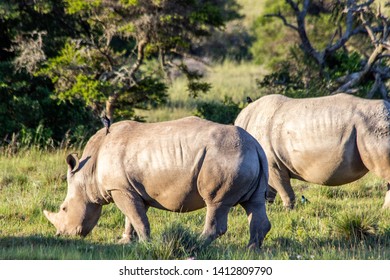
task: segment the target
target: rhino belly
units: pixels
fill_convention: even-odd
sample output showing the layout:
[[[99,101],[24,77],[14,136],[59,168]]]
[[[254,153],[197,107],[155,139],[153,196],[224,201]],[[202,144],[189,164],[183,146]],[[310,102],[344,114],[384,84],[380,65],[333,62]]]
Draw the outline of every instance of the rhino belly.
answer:
[[[368,171],[364,166],[360,169],[356,169],[356,167],[346,165],[332,166],[328,166],[327,163],[318,163],[316,162],[309,166],[302,172],[294,172],[290,170],[291,174],[291,177],[297,179],[312,183],[331,186],[335,186],[350,183],[359,179],[365,175]]]
[[[365,175],[368,171],[362,162],[357,151],[347,151],[343,153],[340,152],[327,150],[321,153],[315,152],[306,153],[306,155],[299,155],[291,158],[291,165],[289,166],[291,177],[318,184],[333,186],[345,184],[355,181]]]
[[[339,185],[349,183],[358,179],[368,172],[361,159],[359,151],[356,144],[356,133],[352,131],[340,137],[330,132],[326,135],[324,133],[323,138],[315,136],[311,138],[299,139],[300,144],[296,141],[291,140],[290,144],[285,151],[281,155],[286,157],[285,164],[290,170],[293,177],[300,178],[308,182],[325,185]]]
[[[196,183],[196,177],[190,171],[186,172],[171,170],[166,170],[163,172],[152,172],[139,183],[136,186],[137,190],[141,195],[146,204],[159,209],[177,212],[187,212],[196,210],[205,207],[204,199],[199,194]]]

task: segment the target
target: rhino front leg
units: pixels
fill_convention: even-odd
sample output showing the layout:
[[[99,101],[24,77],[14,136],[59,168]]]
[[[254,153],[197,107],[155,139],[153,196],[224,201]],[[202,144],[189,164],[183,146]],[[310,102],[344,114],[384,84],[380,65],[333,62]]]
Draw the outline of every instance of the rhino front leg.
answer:
[[[116,191],[112,191],[111,194],[114,202],[124,215],[126,216],[125,229],[122,239],[119,241],[122,243],[126,242],[130,242],[131,238],[134,234],[134,230],[135,231],[140,241],[146,241],[150,239],[150,225],[146,214],[147,208],[138,194],[134,194],[129,192]]]
[[[131,223],[129,218],[126,215],[125,218],[125,229],[123,235],[122,233],[122,238],[117,242],[120,244],[125,244],[130,243],[133,238],[136,234],[134,229]]]
[[[226,206],[221,203],[214,204],[210,203],[206,203],[207,207],[206,208],[206,219],[204,229],[201,235],[201,238],[204,239],[205,244],[207,245],[213,241],[218,237],[224,234],[227,230],[227,220],[230,206]]]
[[[125,218],[125,229],[123,235],[122,233],[122,238],[117,242],[120,244],[126,244],[130,243],[133,239],[137,237],[137,234],[132,225],[129,218],[126,215]],[[145,209],[146,213],[148,209],[148,207],[147,206]]]

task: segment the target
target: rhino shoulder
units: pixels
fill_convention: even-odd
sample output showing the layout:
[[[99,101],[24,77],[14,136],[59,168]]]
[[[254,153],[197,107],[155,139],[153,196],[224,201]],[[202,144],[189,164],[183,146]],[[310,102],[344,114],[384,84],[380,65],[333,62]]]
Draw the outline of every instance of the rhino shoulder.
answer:
[[[240,112],[236,119],[234,124],[245,129],[251,133],[256,137],[255,131],[258,131],[257,127],[264,127],[270,124],[273,117],[276,113],[284,104],[292,99],[283,95],[277,94],[273,94],[271,95],[266,95],[251,103],[245,108]]]

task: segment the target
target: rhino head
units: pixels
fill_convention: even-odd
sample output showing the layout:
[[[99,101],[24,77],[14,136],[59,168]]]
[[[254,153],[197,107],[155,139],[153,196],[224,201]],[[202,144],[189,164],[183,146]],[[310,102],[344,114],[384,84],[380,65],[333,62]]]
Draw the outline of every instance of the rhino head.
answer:
[[[85,187],[85,177],[80,174],[79,167],[80,167],[79,160],[76,154],[71,154],[67,156],[66,161],[68,165],[67,179],[68,185],[68,191],[65,200],[62,204],[58,213],[54,213],[44,210],[44,214],[49,221],[54,225],[57,230],[56,235],[77,235],[86,236],[95,226],[101,214],[102,205],[91,202],[88,198]]]

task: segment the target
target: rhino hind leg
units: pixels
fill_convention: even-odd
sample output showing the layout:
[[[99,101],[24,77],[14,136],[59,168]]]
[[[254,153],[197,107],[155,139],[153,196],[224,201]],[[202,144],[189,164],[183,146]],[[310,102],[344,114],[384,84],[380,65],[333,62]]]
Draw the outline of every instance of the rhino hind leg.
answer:
[[[136,233],[140,241],[146,241],[150,239],[150,225],[146,214],[147,208],[143,202],[141,198],[137,197],[136,194],[127,193],[119,191],[112,191],[111,194],[114,202],[121,211],[126,217],[125,230],[122,239],[118,242],[123,243],[127,243],[131,241],[132,237]]]
[[[275,200],[277,192],[273,187],[269,186],[268,185],[266,196],[266,201],[271,204],[273,204]]]
[[[201,237],[204,241],[206,245],[210,243],[220,236],[224,234],[227,230],[227,224],[228,214],[231,206],[227,206],[220,203],[215,204],[211,203],[206,203],[206,219],[204,229],[201,235]]]
[[[250,238],[248,245],[248,249],[256,249],[260,248],[266,235],[270,231],[271,227],[271,223],[270,223],[266,213],[266,209],[264,196],[264,192],[261,192],[259,188],[248,201],[240,203],[246,212],[248,218]]]

